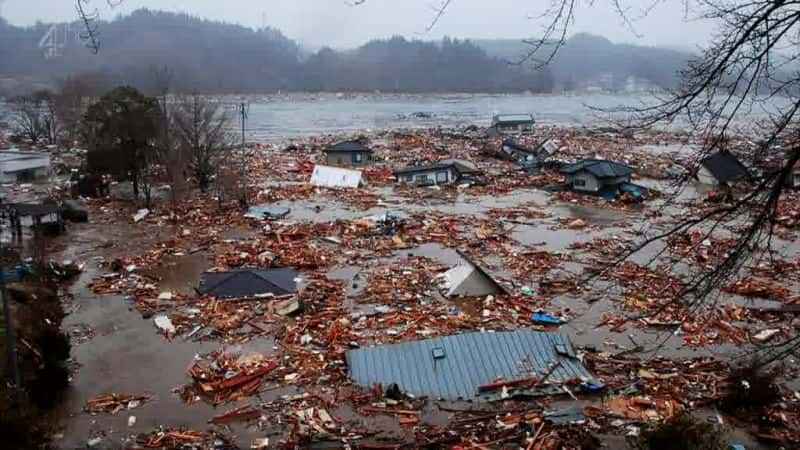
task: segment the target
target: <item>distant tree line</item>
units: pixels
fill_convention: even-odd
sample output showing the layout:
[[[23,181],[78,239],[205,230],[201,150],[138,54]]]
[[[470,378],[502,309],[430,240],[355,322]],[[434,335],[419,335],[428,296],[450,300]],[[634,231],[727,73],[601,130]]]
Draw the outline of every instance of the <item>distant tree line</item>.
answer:
[[[324,48],[310,55],[277,30],[266,28],[258,30],[174,13],[139,10],[127,16],[99,24],[101,49],[97,56],[88,51],[77,36],[82,28],[74,23],[59,57],[46,59],[38,43],[51,26],[40,24],[26,28],[11,26],[0,18],[0,91],[5,87],[5,96],[14,96],[14,87],[2,82],[4,78],[47,84],[70,76],[90,74],[107,89],[120,85],[134,86],[148,94],[159,95],[158,79],[154,74],[153,67],[169,66],[173,73],[174,91],[214,93],[269,93],[278,91],[487,92],[549,92],[570,87],[603,74],[610,74],[619,86],[630,76],[640,77],[662,87],[671,87],[676,73],[689,57],[679,52],[629,46],[616,46],[601,38],[586,36],[576,38],[561,58],[550,67],[536,71],[524,66],[509,64],[508,59],[471,41],[446,38],[438,42],[408,40],[400,37],[373,41],[354,50],[342,51]],[[58,39],[64,42],[65,35],[62,28]]]

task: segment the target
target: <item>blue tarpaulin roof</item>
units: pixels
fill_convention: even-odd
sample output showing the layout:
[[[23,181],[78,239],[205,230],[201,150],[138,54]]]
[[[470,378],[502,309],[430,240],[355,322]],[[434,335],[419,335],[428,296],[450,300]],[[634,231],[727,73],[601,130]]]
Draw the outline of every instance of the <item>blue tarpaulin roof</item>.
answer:
[[[508,381],[544,377],[554,364],[560,364],[545,381],[556,383],[578,378],[584,381],[594,381],[593,377],[577,359],[569,339],[561,334],[520,330],[512,332],[477,332],[350,351],[347,356],[350,377],[357,384],[368,388],[379,382],[384,388],[396,382],[402,392],[419,396],[426,396],[451,400],[495,400],[500,398],[500,391],[479,393],[479,387],[501,379]],[[560,387],[544,385],[538,388],[519,391],[513,394],[533,395],[563,392]]]

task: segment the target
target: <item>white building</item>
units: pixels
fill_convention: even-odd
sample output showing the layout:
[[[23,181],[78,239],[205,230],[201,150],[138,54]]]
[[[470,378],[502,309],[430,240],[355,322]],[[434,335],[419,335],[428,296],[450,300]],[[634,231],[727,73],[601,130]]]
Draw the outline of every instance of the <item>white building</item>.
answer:
[[[51,164],[50,156],[48,153],[30,150],[23,151],[14,149],[8,150],[0,150],[0,183],[5,183],[24,182],[46,177],[50,174]]]

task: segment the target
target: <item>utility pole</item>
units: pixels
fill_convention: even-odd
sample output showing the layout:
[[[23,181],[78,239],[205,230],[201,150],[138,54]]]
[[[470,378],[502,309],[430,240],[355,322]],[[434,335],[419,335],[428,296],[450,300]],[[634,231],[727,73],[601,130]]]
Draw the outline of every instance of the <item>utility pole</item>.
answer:
[[[240,199],[241,206],[246,207],[248,204],[247,193],[246,170],[246,122],[248,118],[250,105],[243,98],[241,103],[237,104],[237,113],[240,117],[241,121],[241,146],[240,155],[241,159],[240,166],[240,182],[241,186]]]
[[[23,397],[18,360],[16,349],[16,339],[14,331],[13,324],[9,302],[9,297],[6,286],[6,277],[5,272],[0,266],[0,294],[2,295],[3,307],[3,312],[5,321],[6,341],[5,345],[8,352],[9,360],[11,368],[16,395],[17,407],[21,409],[23,402]]]

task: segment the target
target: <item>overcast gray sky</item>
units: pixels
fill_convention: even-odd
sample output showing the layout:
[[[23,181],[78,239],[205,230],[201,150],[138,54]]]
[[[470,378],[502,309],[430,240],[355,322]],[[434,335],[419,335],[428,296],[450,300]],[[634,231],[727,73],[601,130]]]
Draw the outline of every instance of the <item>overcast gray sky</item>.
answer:
[[[523,38],[537,35],[543,23],[529,17],[539,17],[551,0],[453,0],[447,12],[431,32],[421,35],[433,16],[432,7],[442,0],[369,0],[365,4],[353,8],[343,0],[125,0],[112,10],[103,0],[90,0],[104,19],[113,19],[116,15],[144,7],[189,13],[198,16],[256,27],[265,24],[279,29],[288,36],[312,47],[326,45],[339,48],[357,46],[372,38],[396,35],[434,39],[444,36],[480,38]],[[652,45],[692,47],[704,44],[713,30],[713,23],[685,20],[680,0],[670,0],[651,11],[648,16],[636,22],[636,34],[626,27],[608,5],[611,0],[596,0],[595,6],[588,6],[588,0],[582,0],[572,32],[588,32],[605,36],[613,41]],[[76,19],[74,0],[0,0],[2,7],[0,14],[13,24],[28,25],[40,20],[46,22]],[[653,0],[621,0],[631,6],[631,15],[636,16]]]

